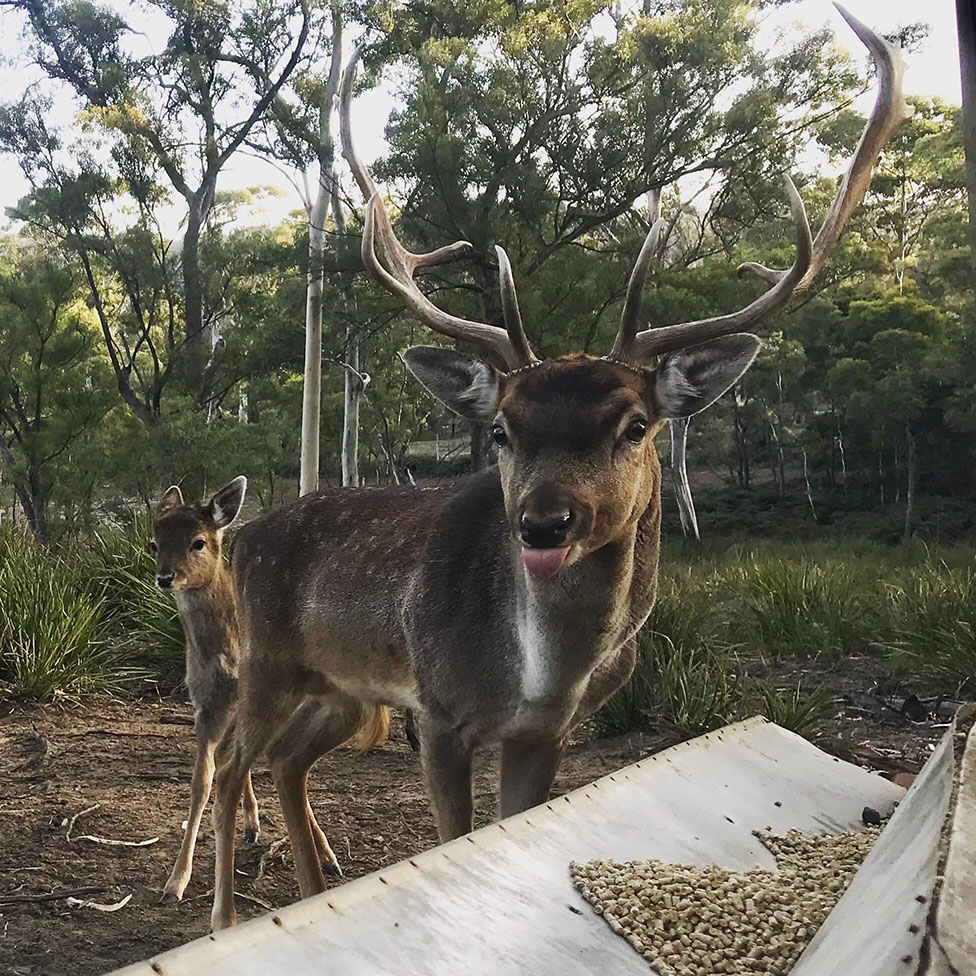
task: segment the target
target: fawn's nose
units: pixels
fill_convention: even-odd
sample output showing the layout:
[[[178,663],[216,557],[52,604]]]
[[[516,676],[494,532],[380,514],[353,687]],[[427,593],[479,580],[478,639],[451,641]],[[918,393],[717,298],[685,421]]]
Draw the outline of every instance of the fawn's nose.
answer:
[[[156,584],[161,589],[170,589],[173,583],[175,574],[171,572],[167,573],[156,573]]]

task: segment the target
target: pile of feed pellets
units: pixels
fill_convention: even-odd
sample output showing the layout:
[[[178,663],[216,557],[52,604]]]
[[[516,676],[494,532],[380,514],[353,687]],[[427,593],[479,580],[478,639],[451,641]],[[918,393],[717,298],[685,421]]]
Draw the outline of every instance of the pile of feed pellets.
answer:
[[[739,873],[714,866],[691,866],[670,864],[655,860],[629,862],[597,861],[570,865],[575,885],[616,933],[624,936],[662,976],[760,976],[786,976],[846,889],[880,832],[877,827],[825,837],[794,830],[782,835],[756,831],[756,835],[776,858],[777,870],[753,869]]]

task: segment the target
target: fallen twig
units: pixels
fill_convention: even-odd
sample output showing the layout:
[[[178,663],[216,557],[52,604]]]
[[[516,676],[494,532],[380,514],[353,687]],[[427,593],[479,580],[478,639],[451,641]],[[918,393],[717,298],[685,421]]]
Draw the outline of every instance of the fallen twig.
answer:
[[[252,902],[258,905],[268,911],[272,911],[275,909],[272,905],[265,901],[256,897],[235,891],[235,896],[244,900]]]
[[[153,845],[159,841],[159,836],[141,841],[132,841],[107,838],[91,835],[82,835],[75,839],[109,846],[126,847],[145,847]]]
[[[254,879],[256,883],[259,880],[263,877],[268,862],[277,855],[282,846],[288,843],[288,837],[283,837],[271,844],[268,848],[261,856],[258,867],[258,871]]]
[[[88,886],[79,888],[61,890],[35,895],[24,895],[20,894],[0,895],[0,904],[31,903],[53,901],[74,896],[100,893],[109,889],[99,886]]]
[[[102,912],[114,912],[124,908],[127,903],[131,900],[132,894],[131,892],[119,901],[113,904],[105,904],[69,897],[67,900],[69,907],[76,908],[90,908]]]
[[[194,726],[194,717],[176,713],[161,714],[158,720],[160,724],[168,724]]]
[[[70,818],[70,821],[64,821],[62,825],[67,824],[66,840],[69,844],[71,841],[71,833],[76,821],[82,816],[97,810],[100,806],[98,802],[85,809],[80,811]]]

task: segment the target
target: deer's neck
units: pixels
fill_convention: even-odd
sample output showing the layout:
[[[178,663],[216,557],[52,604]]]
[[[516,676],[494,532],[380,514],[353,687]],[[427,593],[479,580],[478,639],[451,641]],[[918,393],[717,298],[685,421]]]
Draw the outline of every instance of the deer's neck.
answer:
[[[208,586],[176,592],[176,603],[187,640],[188,671],[194,662],[222,658],[235,663],[239,657],[239,645],[236,596],[229,574],[222,563]]]
[[[549,579],[539,580],[528,575],[521,563],[518,545],[512,540],[510,556],[514,594],[514,624],[521,653],[521,693],[528,702],[569,695],[583,687],[595,668],[633,636],[646,619],[655,597],[661,507],[653,501],[624,534]]]

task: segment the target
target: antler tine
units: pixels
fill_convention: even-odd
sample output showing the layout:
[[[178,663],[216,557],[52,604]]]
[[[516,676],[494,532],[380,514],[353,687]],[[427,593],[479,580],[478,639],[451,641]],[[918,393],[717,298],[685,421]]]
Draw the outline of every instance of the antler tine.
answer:
[[[500,263],[502,300],[507,330],[451,315],[436,307],[418,287],[413,277],[415,270],[445,263],[474,251],[470,242],[460,241],[427,253],[415,253],[406,249],[396,237],[378,189],[369,172],[356,153],[351,134],[351,101],[357,66],[363,50],[361,45],[356,47],[342,75],[340,98],[340,133],[343,155],[367,201],[362,247],[364,265],[384,287],[399,297],[421,321],[436,331],[456,339],[471,341],[486,347],[498,354],[511,369],[537,362],[530,349],[521,325],[511,272],[507,259]]]
[[[437,263],[434,258],[439,255],[442,261],[459,253],[459,247],[468,248],[467,242],[461,242],[425,255],[415,255],[405,250],[394,237],[388,216],[377,193],[367,203],[362,246],[362,257],[365,266],[383,286],[400,298],[419,320],[434,330],[455,339],[471,341],[488,348],[500,356],[511,369],[527,364],[504,329],[452,315],[436,307],[419,288],[413,278],[412,273],[415,267]],[[387,261],[381,261],[377,253],[377,239]],[[393,270],[387,268],[384,263],[389,263]]]
[[[666,222],[658,216],[654,221],[645,239],[629,280],[624,307],[622,312],[617,337],[609,358],[625,359],[637,336],[638,329],[641,298],[649,271],[657,256],[660,237]]]
[[[700,321],[649,329],[637,334],[631,344],[617,358],[640,362],[647,361],[650,357],[744,330],[786,303],[798,282],[806,272],[811,261],[812,243],[809,226],[802,201],[791,179],[784,175],[796,229],[796,256],[793,266],[778,280],[776,284],[748,306],[737,312]]]
[[[806,289],[825,264],[851,214],[863,198],[870,183],[872,169],[883,147],[893,134],[913,114],[913,108],[906,103],[902,91],[903,62],[899,50],[854,17],[838,3],[837,9],[871,53],[879,74],[879,91],[874,107],[834,201],[817,235],[815,242],[811,242],[805,212],[792,181],[786,178],[797,234],[797,255],[793,267],[787,271],[773,269],[754,262],[744,263],[738,271],[751,271],[772,285],[764,295],[739,312],[701,321],[648,330],[637,334],[627,343],[622,320],[621,333],[611,357],[642,361],[652,356],[746,329],[786,303],[793,291]],[[643,276],[638,274],[644,250],[632,276],[624,317],[632,303],[639,304],[639,294],[632,296],[631,289],[636,283],[643,284]]]
[[[870,184],[872,169],[882,149],[897,129],[914,114],[914,108],[905,101],[902,89],[902,82],[905,66],[900,51],[855,17],[838,3],[834,3],[837,10],[868,49],[876,66],[879,79],[878,94],[870,116],[830,209],[814,240],[811,265],[796,287],[796,291],[806,290],[824,266],[850,216],[862,200]],[[750,271],[772,284],[786,273],[752,262],[741,265],[740,271]]]
[[[346,160],[355,179],[364,197],[367,201],[378,192],[377,188],[367,168],[360,160],[353,144],[350,119],[352,94],[359,61],[364,48],[364,44],[359,44],[354,49],[342,74],[340,89],[340,136],[343,156]]]
[[[521,319],[512,269],[507,253],[501,246],[496,245],[495,250],[499,265],[499,277],[503,315],[508,336],[516,353],[524,365],[540,362],[532,351],[525,334]]]

